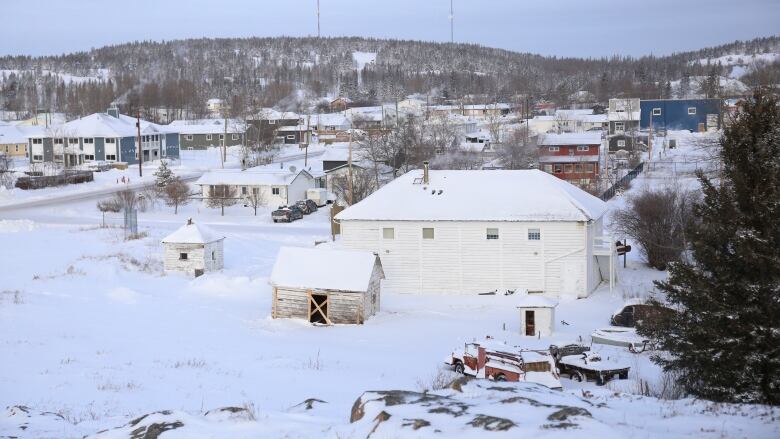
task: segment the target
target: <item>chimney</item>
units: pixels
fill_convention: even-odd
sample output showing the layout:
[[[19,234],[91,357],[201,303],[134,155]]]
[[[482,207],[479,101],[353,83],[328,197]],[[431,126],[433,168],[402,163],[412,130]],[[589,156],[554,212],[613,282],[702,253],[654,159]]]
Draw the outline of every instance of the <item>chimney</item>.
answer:
[[[423,165],[423,181],[424,185],[429,183],[429,162],[424,160]]]
[[[119,118],[119,111],[117,106],[113,105],[107,109],[107,114],[115,118]]]

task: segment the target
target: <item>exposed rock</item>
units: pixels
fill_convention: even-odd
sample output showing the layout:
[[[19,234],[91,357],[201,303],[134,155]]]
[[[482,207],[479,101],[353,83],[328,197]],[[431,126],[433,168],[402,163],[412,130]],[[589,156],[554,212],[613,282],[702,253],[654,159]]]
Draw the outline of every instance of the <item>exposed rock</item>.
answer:
[[[411,426],[413,430],[417,430],[421,428],[426,427],[431,425],[429,421],[422,419],[404,419],[405,422],[401,426],[407,427]]]
[[[180,421],[169,422],[153,423],[147,426],[142,426],[131,432],[130,439],[156,439],[163,433],[167,431],[183,427],[184,423]]]
[[[549,415],[547,419],[551,421],[565,421],[569,419],[569,417],[577,416],[592,417],[591,413],[587,410],[583,408],[577,407],[573,407],[569,406],[561,409]]]
[[[508,419],[480,414],[475,416],[473,420],[468,423],[470,425],[476,428],[483,428],[489,431],[505,431],[517,425],[514,422]]]

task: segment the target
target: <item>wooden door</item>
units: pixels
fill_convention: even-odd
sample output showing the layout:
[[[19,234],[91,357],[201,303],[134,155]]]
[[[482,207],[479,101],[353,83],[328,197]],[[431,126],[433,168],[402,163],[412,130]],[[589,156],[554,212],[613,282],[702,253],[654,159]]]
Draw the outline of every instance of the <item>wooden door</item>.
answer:
[[[532,310],[525,310],[525,336],[533,336],[536,334],[535,327],[535,312]]]
[[[309,321],[313,323],[332,324],[328,316],[328,294],[317,294],[311,293],[309,296]]]

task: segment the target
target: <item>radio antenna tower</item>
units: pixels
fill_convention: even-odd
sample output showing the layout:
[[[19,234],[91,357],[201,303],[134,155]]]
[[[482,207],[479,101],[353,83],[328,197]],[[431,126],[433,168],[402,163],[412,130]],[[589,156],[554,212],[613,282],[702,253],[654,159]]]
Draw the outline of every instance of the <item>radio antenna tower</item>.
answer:
[[[451,5],[449,18],[451,26],[451,43],[454,43],[454,9],[453,4],[454,0],[451,0]]]
[[[321,37],[320,28],[320,0],[317,0],[317,11],[316,9],[317,17],[317,35],[319,39]]]

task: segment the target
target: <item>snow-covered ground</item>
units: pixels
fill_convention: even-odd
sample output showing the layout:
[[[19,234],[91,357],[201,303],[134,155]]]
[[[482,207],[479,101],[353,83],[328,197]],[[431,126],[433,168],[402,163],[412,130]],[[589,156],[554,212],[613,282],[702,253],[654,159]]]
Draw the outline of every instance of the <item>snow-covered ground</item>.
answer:
[[[377,406],[368,404],[363,419],[349,423],[353,404],[365,391],[391,389],[418,391],[436,388],[449,373],[442,368],[444,358],[461,343],[491,335],[514,344],[543,348],[555,343],[580,340],[589,344],[591,330],[608,325],[609,316],[629,298],[647,296],[664,273],[646,268],[632,251],[614,292],[604,285],[588,299],[561,302],[556,312],[557,327],[554,336],[540,339],[519,336],[519,318],[511,296],[427,296],[383,294],[380,313],[359,326],[314,327],[303,321],[270,319],[271,299],[267,280],[280,246],[311,246],[331,239],[327,207],[292,224],[273,224],[266,209],[254,216],[249,208],[233,205],[223,216],[197,202],[184,207],[177,216],[165,205],[138,215],[143,238],[125,242],[120,228],[98,228],[101,216],[91,201],[69,203],[0,213],[0,241],[8,251],[0,266],[0,406],[9,408],[0,415],[0,437],[41,438],[75,438],[112,428],[100,438],[129,437],[130,431],[153,422],[184,425],[160,437],[365,437],[376,423]],[[512,385],[517,395],[550,404],[587,407],[593,420],[578,420],[576,433],[613,437],[778,437],[780,412],[766,407],[717,404],[691,400],[665,401],[637,395],[647,389],[654,393],[661,385],[662,375],[647,353],[634,355],[621,348],[593,345],[603,355],[632,365],[629,380],[611,382],[604,388],[563,378],[562,393]],[[189,217],[225,234],[225,270],[195,279],[162,273],[160,240]],[[689,162],[705,153],[698,145],[701,136],[677,133],[680,148],[662,153],[655,166],[634,181],[631,191],[664,184],[675,169],[680,180],[691,182]],[[426,412],[406,405],[386,409],[400,415],[378,429],[374,437],[485,437],[485,430],[454,419],[430,419],[447,434],[434,434],[431,428],[402,427],[402,415]],[[495,434],[515,438],[520,433],[553,435],[572,434],[567,428],[550,427],[545,413],[532,404],[511,412],[501,408],[500,415],[514,416],[518,427]],[[491,409],[497,398],[484,389],[457,395],[448,390],[437,391],[470,406],[471,414]],[[322,400],[309,411],[299,404],[311,398]],[[138,416],[170,409],[119,429]],[[235,413],[212,410],[230,406],[244,409]],[[623,196],[609,201],[612,208],[622,205]]]

